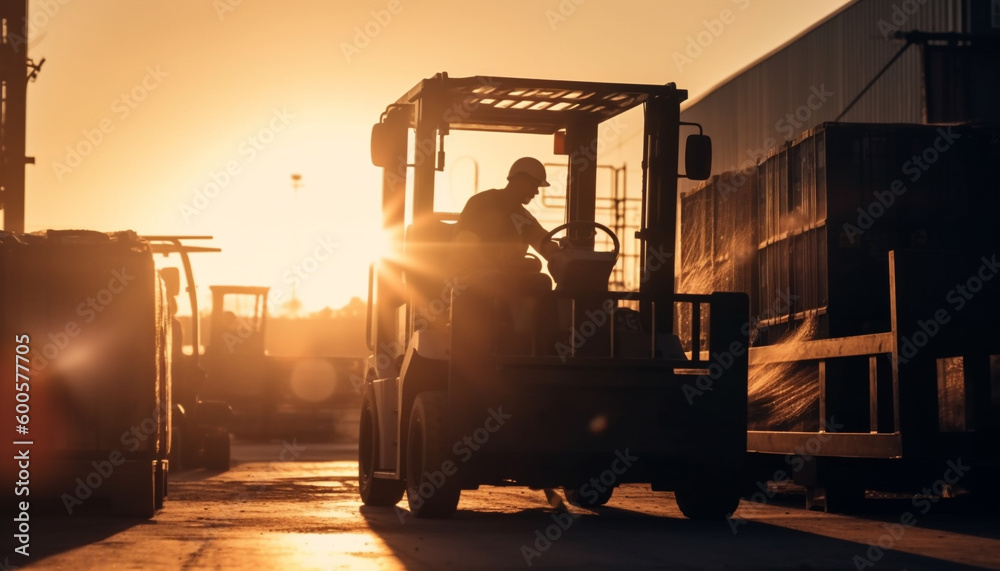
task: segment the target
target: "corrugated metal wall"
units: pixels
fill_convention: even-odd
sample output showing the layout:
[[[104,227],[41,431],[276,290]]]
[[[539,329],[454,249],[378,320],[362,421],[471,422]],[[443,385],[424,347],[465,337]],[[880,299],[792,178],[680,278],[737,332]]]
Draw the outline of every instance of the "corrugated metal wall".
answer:
[[[754,163],[772,148],[794,139],[807,130],[825,121],[832,121],[894,55],[905,44],[891,38],[891,27],[897,25],[902,31],[963,32],[962,0],[859,0],[791,43],[733,78],[684,110],[681,119],[701,123],[714,141],[714,173],[724,173]],[[922,67],[920,48],[912,45],[841,121],[923,123]]]

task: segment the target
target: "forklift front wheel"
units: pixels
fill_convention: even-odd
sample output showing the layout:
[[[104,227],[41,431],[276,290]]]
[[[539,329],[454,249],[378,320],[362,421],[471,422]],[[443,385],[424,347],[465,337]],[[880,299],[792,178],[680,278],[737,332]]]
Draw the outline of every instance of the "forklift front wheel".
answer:
[[[723,520],[738,509],[740,497],[737,487],[720,479],[706,478],[696,480],[679,487],[675,492],[676,501],[680,510],[688,519],[705,521],[712,520]]]
[[[461,490],[453,469],[454,463],[450,455],[447,428],[447,393],[443,391],[426,391],[418,395],[414,402],[409,423],[406,457],[407,498],[410,510],[417,518],[448,518],[457,510]]]
[[[228,431],[220,430],[208,433],[205,438],[204,453],[205,463],[206,467],[212,470],[225,471],[229,470],[231,457],[231,445]]]
[[[603,506],[611,499],[613,491],[613,487],[604,488],[604,492],[597,492],[595,489],[593,496],[584,495],[580,493],[578,488],[563,487],[564,496],[569,503],[576,506],[589,508]]]
[[[156,462],[154,481],[154,508],[158,510],[162,509],[164,505],[164,501],[167,495],[168,490],[169,468],[169,460],[161,460]]]

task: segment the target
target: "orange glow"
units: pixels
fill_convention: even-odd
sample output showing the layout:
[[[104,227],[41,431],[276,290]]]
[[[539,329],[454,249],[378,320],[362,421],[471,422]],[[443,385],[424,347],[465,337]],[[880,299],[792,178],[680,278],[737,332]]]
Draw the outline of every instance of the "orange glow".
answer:
[[[484,17],[481,7],[438,0],[407,4],[369,38],[357,38],[385,3],[305,2],[117,3],[112,11],[85,3],[28,2],[36,24],[29,28],[29,57],[48,62],[28,91],[27,147],[37,164],[27,167],[26,226],[30,231],[50,228],[131,229],[147,234],[209,234],[224,253],[195,257],[196,279],[203,294],[212,283],[271,286],[273,311],[297,297],[304,312],[341,307],[353,296],[365,297],[368,263],[386,248],[379,234],[379,174],[367,157],[370,128],[384,108],[420,80],[442,70],[458,77],[479,74],[659,84],[674,80],[694,97],[839,7],[847,0],[753,2],[695,62],[678,71],[669,54],[684,51],[686,38],[701,31],[702,20],[718,17],[720,7],[693,0],[633,3],[627,11],[611,3],[585,3],[564,21],[548,18],[545,7],[528,0],[516,0]],[[481,190],[502,184],[509,161],[530,151],[519,143],[503,148],[490,144],[467,150],[449,143],[448,209],[459,210],[478,179]],[[323,242],[340,244],[303,279],[295,274]],[[502,52],[483,36],[507,38]],[[540,153],[551,152],[551,138],[539,143]],[[296,190],[290,175],[302,174]]]

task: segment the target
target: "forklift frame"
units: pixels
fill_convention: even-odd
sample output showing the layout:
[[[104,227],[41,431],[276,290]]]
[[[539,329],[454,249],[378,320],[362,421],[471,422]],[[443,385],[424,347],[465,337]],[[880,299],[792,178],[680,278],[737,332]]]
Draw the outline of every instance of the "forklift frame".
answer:
[[[748,297],[744,294],[676,295],[673,258],[676,229],[677,189],[681,103],[688,95],[673,84],[647,85],[485,77],[451,78],[443,73],[422,81],[386,109],[372,133],[372,162],[382,168],[383,226],[395,251],[370,269],[367,341],[371,353],[364,393],[359,466],[363,501],[388,506],[399,500],[407,479],[410,508],[419,517],[445,517],[454,511],[459,489],[473,489],[482,484],[565,488],[568,495],[624,452],[641,458],[614,482],[650,482],[656,490],[677,490],[680,507],[691,518],[718,518],[732,512],[738,502],[746,438]],[[449,325],[421,324],[418,312],[448,279],[425,268],[445,265],[454,213],[434,213],[434,172],[444,168],[443,137],[455,130],[555,135],[565,149],[590,149],[602,122],[641,105],[645,108],[643,152],[643,226],[639,232],[642,280],[638,292],[549,291],[536,294],[534,302],[561,315],[564,352],[533,338],[528,354],[507,353],[481,325],[495,301],[474,288],[452,287],[446,297]],[[440,456],[428,455],[427,449],[447,445],[445,462],[453,462],[460,444],[504,407],[520,410],[475,454],[445,486],[450,490],[424,499],[425,480],[411,481]],[[569,222],[595,222],[597,161],[586,153],[562,151],[568,156],[567,217]],[[577,344],[574,339],[589,324],[599,342]],[[682,355],[670,339],[675,325],[687,342]],[[679,306],[694,318],[685,325],[674,321]],[[689,151],[687,169],[694,179],[701,171]],[[627,317],[638,318],[638,330],[622,329]],[[593,236],[574,236],[592,249]],[[708,139],[692,134],[704,152]],[[414,132],[413,159],[409,147],[409,130]],[[408,199],[413,223],[405,223]],[[411,167],[413,180],[409,196],[407,181]],[[433,396],[441,407],[426,405]]]

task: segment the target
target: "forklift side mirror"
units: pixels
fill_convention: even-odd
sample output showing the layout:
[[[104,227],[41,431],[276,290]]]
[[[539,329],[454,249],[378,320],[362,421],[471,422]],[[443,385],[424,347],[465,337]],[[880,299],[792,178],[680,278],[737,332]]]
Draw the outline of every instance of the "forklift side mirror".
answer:
[[[388,126],[384,123],[378,123],[373,126],[371,134],[371,160],[374,166],[383,168],[391,166],[393,150],[392,137]]]
[[[685,151],[685,160],[686,178],[693,180],[706,180],[711,176],[712,150],[711,138],[707,135],[695,134],[687,136]]]
[[[180,291],[180,280],[178,267],[165,267],[159,270],[160,277],[162,278],[165,286],[167,297],[175,297]]]

